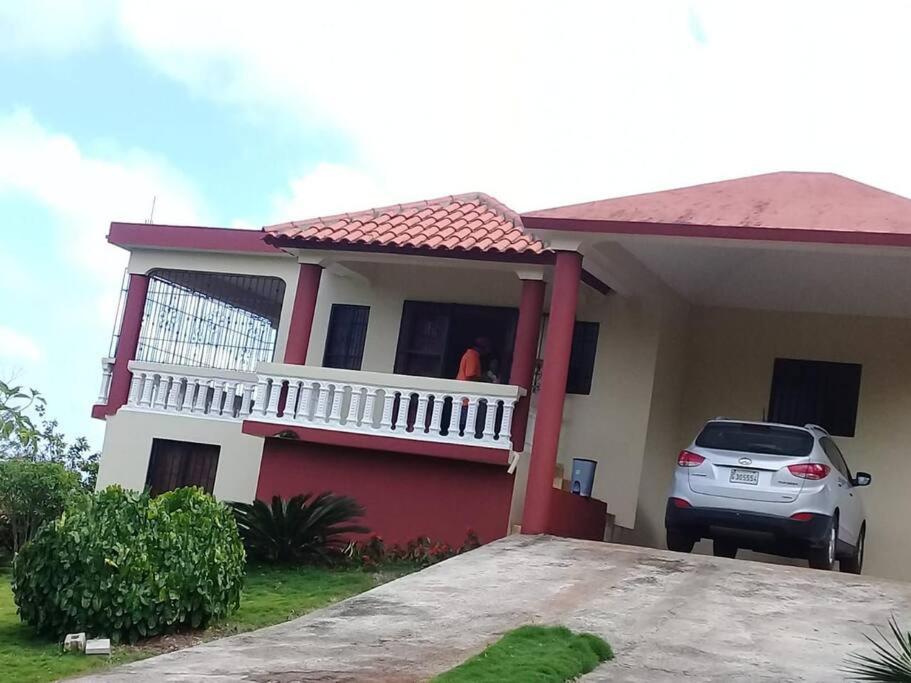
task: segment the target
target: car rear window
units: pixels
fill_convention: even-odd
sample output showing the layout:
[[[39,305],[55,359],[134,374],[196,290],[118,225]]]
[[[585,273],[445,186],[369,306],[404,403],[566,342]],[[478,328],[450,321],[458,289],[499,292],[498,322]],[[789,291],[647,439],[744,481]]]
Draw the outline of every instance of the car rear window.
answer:
[[[785,456],[808,456],[813,447],[814,437],[807,431],[778,426],[727,422],[709,422],[702,430],[695,442],[697,446],[714,449],[738,451]]]

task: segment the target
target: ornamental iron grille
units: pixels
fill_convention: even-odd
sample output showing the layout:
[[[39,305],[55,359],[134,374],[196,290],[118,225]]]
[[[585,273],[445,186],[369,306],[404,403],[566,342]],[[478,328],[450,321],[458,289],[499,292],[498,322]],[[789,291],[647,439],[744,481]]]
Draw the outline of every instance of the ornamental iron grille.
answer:
[[[151,271],[136,359],[141,361],[251,372],[259,361],[269,361],[273,358],[285,287],[281,279],[273,277],[162,269]]]

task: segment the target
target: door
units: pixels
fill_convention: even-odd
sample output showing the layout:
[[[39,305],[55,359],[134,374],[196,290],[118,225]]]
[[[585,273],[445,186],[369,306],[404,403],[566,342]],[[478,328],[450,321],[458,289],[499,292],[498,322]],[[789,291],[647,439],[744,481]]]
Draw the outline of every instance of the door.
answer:
[[[852,483],[852,475],[842,454],[836,443],[831,438],[825,437],[821,441],[821,445],[835,468],[835,473],[836,480],[835,489],[838,499],[838,505],[840,513],[840,528],[839,537],[852,545],[856,544],[862,522],[862,509],[858,493]]]

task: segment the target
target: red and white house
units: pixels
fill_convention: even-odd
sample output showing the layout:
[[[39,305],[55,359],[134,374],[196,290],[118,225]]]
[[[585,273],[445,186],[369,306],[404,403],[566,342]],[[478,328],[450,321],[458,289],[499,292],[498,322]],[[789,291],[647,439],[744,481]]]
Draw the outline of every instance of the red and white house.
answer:
[[[486,542],[515,530],[662,545],[664,502],[676,456],[705,419],[715,416],[821,422],[836,436],[852,465],[875,475],[867,493],[869,573],[911,579],[911,550],[902,543],[911,478],[911,201],[832,174],[778,173],[518,215],[486,194],[463,195],[266,227],[261,231],[112,223],[108,240],[130,252],[129,276],[111,356],[103,361],[102,392],[92,414],[107,421],[99,483],[160,490],[195,483],[230,501],[329,490],[354,496],[367,508],[367,526],[391,543],[423,535],[458,544],[471,528]],[[453,380],[462,353],[478,335],[491,339],[491,382]],[[573,457],[597,461],[593,496],[584,499],[559,487],[557,464],[568,474]]]

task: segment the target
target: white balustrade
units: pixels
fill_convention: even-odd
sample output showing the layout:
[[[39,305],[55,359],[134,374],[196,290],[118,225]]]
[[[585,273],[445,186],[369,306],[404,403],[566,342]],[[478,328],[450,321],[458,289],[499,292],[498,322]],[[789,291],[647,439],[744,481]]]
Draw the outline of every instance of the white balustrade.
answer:
[[[514,386],[260,362],[256,374],[194,367],[132,361],[128,365],[132,378],[126,409],[131,410],[225,420],[251,419],[310,428],[343,431],[359,434],[503,449],[511,449],[510,436],[514,406],[525,390]],[[106,403],[109,393],[112,359],[105,359],[99,403]]]
[[[254,392],[257,381],[256,374],[214,369],[132,361],[128,365],[132,377],[126,409],[227,420],[241,420],[249,417],[255,405]]]
[[[114,358],[107,357],[102,359],[101,363],[102,369],[102,380],[98,398],[96,402],[99,405],[106,405],[108,402],[113,372]]]
[[[257,398],[250,417],[254,419],[311,428],[343,431],[360,434],[506,449],[511,448],[510,435],[514,405],[525,392],[520,387],[369,372],[267,363],[260,363],[258,367]]]

